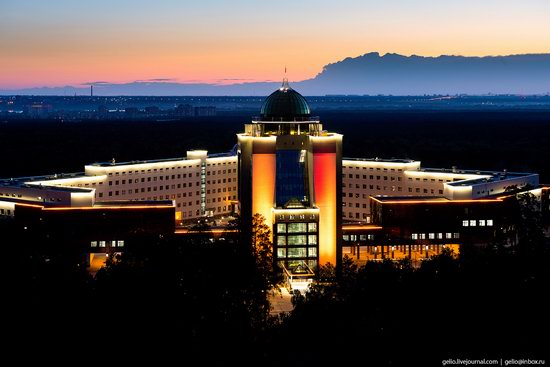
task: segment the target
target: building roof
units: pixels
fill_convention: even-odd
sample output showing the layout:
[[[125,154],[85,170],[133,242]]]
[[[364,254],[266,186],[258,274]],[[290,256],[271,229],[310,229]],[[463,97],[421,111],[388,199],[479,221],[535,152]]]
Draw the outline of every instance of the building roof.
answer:
[[[311,113],[309,105],[304,97],[290,87],[285,79],[281,87],[266,98],[261,108],[261,116],[262,120],[273,121],[294,121],[309,118]]]

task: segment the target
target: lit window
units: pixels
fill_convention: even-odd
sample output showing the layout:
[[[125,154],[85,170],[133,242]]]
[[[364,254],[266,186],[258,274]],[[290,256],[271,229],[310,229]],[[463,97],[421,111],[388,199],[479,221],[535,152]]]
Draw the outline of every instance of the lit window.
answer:
[[[470,220],[469,223],[469,225],[473,227],[476,226],[476,220]]]
[[[111,247],[116,247],[116,242],[117,241],[113,240],[109,242],[111,242],[110,246],[111,244]]]
[[[308,223],[308,232],[316,232],[317,230],[317,223]]]
[[[317,257],[317,248],[315,247],[312,247],[308,248],[308,257]]]
[[[92,246],[90,247],[97,247],[97,241],[91,241],[90,245]]]
[[[124,247],[124,240],[118,240],[117,243],[117,247]]]
[[[435,239],[435,233],[429,233],[428,238],[431,239]]]
[[[286,245],[286,237],[284,236],[277,236],[277,245],[284,245],[282,246]]]
[[[277,232],[280,233],[285,233],[286,231],[286,224],[284,223],[278,223],[277,226]]]
[[[425,239],[426,237],[425,233],[421,233],[419,236],[420,239]]]
[[[285,258],[286,256],[286,248],[278,248],[277,251],[277,257],[280,258]]]
[[[487,226],[493,226],[493,221],[494,220],[490,219],[486,221]]]
[[[106,241],[99,241],[99,247],[106,247]]]
[[[438,233],[437,236],[438,239],[443,239],[443,233]]]
[[[457,239],[461,236],[460,235],[459,233],[453,233],[453,238]]]
[[[451,239],[452,237],[452,233],[446,233],[446,237],[447,239]]]
[[[484,220],[479,220],[479,226],[485,226],[486,225],[486,221]]]
[[[287,228],[289,233],[295,233],[302,232],[306,232],[306,223],[289,223]]]
[[[308,244],[312,244],[316,245],[317,243],[317,235],[308,235]]]
[[[416,233],[412,233],[411,235],[411,239],[415,240],[418,239],[418,234]]]
[[[305,245],[306,243],[306,236],[304,235],[296,235],[292,236],[288,236],[287,239],[287,243],[289,246],[294,245]]]
[[[463,220],[462,223],[463,227],[468,227],[469,225],[469,221],[467,220]]]

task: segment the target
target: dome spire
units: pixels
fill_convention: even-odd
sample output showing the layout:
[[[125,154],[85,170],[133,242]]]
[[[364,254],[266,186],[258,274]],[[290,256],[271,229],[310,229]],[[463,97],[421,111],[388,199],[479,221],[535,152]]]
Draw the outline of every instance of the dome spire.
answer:
[[[291,89],[290,85],[289,87],[288,79],[286,75],[287,71],[287,67],[285,66],[284,76],[281,88],[280,89],[280,90],[285,91]]]

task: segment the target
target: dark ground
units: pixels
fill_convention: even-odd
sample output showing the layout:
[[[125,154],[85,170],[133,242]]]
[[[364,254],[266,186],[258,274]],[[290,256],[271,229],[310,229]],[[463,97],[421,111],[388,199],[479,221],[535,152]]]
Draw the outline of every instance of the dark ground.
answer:
[[[344,156],[351,157],[409,158],[421,160],[424,167],[446,167],[456,166],[467,169],[507,169],[511,171],[529,171],[541,173],[541,182],[550,182],[550,168],[547,163],[550,157],[550,111],[452,112],[430,111],[336,112],[324,111],[321,119],[326,129],[344,134]],[[0,156],[0,177],[4,178],[45,174],[83,171],[84,164],[113,159],[120,161],[182,157],[188,149],[207,149],[213,153],[229,151],[236,142],[235,134],[243,130],[243,124],[250,121],[251,114],[228,115],[206,118],[193,118],[177,121],[160,122],[148,121],[91,121],[64,123],[44,120],[26,121],[12,121],[0,123],[0,137],[4,154]]]

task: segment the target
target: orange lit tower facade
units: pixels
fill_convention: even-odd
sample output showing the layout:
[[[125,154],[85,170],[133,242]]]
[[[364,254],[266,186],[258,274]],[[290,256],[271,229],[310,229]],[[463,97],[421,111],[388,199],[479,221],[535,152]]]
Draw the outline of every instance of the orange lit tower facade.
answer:
[[[342,217],[341,213],[342,171],[342,135],[324,131],[318,118],[312,118],[307,100],[284,81],[282,86],[268,97],[263,104],[260,117],[245,125],[245,133],[238,134],[239,200],[241,216],[244,229],[249,228],[252,216],[257,213],[262,215],[273,232],[274,258],[278,265],[294,271],[306,266],[312,269],[319,265],[330,263],[337,265],[340,259]]]

